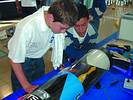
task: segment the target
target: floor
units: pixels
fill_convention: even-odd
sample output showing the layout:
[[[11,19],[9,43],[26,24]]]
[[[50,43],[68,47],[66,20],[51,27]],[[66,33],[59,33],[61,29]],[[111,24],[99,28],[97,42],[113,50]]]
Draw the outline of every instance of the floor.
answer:
[[[127,6],[121,6],[117,7],[113,5],[109,6],[102,19],[101,20],[99,32],[99,36],[97,40],[98,41],[102,40],[103,39],[112,33],[118,31],[119,27],[119,21],[121,14],[126,13],[128,11],[129,11],[133,10],[133,5]],[[8,59],[6,54],[5,56],[1,57],[0,60],[0,99],[1,99],[12,93],[11,86],[10,74],[11,68],[10,64],[8,63]],[[46,66],[48,66],[45,71],[46,71],[46,73],[52,70],[51,65],[51,63],[49,61],[51,53],[50,49],[45,56]],[[6,42],[2,40],[0,40],[0,50],[2,50],[6,52],[7,52],[6,47],[5,49],[5,44]]]

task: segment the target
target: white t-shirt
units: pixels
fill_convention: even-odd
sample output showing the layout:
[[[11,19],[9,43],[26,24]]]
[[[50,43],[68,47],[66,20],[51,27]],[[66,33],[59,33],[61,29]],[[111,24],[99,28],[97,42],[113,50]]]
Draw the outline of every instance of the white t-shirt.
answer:
[[[9,40],[8,45],[9,52],[8,57],[13,60],[12,61],[16,63],[20,63],[24,62],[26,57],[33,58],[39,58],[43,56],[50,47],[52,47],[53,39],[54,34],[53,33],[46,24],[44,18],[44,10],[47,10],[48,7],[42,7],[36,12],[31,15],[26,17],[19,22],[21,23],[18,23],[14,34],[12,38]]]

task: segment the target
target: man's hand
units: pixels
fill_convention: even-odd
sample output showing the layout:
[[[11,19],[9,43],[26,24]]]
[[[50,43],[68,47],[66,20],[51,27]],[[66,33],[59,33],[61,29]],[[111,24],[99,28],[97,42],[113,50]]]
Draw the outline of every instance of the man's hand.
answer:
[[[25,92],[30,93],[36,89],[37,88],[39,87],[37,85],[33,85],[29,84],[28,86],[24,87],[23,87],[25,91]]]
[[[64,65],[63,64],[59,66],[61,67],[58,67],[59,70],[63,70],[64,69]]]
[[[22,68],[21,64],[17,63],[15,63],[11,60],[9,60],[12,66],[12,68],[15,73],[18,80],[25,91],[25,92],[30,93],[38,87],[37,85],[33,85],[28,82],[27,78],[26,78]]]

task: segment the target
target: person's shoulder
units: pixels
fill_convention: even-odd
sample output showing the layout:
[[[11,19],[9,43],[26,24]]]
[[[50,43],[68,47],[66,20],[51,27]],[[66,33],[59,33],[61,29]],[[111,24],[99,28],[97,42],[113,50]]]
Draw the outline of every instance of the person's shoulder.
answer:
[[[43,6],[39,9],[43,9],[43,11],[49,11],[47,10],[51,7],[49,6]]]
[[[30,30],[34,27],[33,26],[37,25],[32,23],[36,23],[33,21],[35,21],[33,16],[30,15],[20,20],[20,22],[16,25],[16,29],[20,31],[25,32]]]
[[[93,35],[97,33],[93,26],[90,24],[88,24],[88,30],[87,30],[89,35]]]
[[[25,18],[21,19],[22,20],[18,23],[21,25],[25,25],[29,23],[30,25],[30,20],[34,19],[33,18],[33,16],[31,15],[27,16]]]

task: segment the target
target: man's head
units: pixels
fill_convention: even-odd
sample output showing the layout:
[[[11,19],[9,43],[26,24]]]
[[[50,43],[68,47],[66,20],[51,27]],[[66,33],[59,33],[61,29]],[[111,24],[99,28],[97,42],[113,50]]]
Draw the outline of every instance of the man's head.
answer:
[[[89,15],[87,7],[82,4],[77,4],[78,10],[79,12],[78,16],[78,20],[74,26],[75,31],[77,32],[79,36],[83,37],[85,34],[88,26],[89,20]]]
[[[74,4],[73,0],[55,0],[57,1],[53,2],[48,10],[48,12],[49,16],[48,16],[50,23],[49,21],[50,25],[49,27],[53,30],[52,31],[56,33],[60,32],[64,32],[70,27],[74,25],[75,25],[76,22],[78,18],[78,10],[75,3]]]

